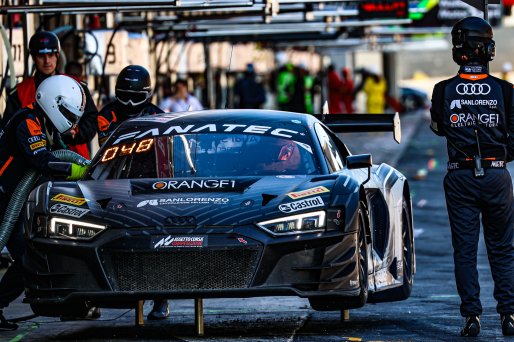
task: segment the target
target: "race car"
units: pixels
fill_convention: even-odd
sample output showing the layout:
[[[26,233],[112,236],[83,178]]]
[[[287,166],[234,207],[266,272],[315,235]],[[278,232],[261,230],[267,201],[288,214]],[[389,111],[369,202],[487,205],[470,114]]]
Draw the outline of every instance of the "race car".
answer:
[[[352,155],[336,133],[348,131],[390,130],[399,135],[398,115],[334,115],[319,116],[267,110],[207,110],[198,112],[172,113],[135,118],[121,124],[95,156],[84,179],[76,182],[54,181],[41,184],[30,193],[25,209],[27,253],[24,263],[27,301],[36,314],[45,316],[84,315],[90,307],[134,307],[139,300],[158,298],[191,298],[279,296],[307,297],[315,310],[339,310],[362,307],[366,302],[398,301],[408,298],[412,290],[415,261],[411,201],[408,180],[399,171],[386,164],[373,165],[371,155]]]

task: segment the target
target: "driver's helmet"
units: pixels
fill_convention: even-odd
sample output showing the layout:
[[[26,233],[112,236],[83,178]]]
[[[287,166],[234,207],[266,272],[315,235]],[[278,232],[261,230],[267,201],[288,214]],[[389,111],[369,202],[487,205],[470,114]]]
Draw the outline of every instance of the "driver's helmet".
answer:
[[[151,80],[149,73],[144,67],[137,65],[129,65],[120,72],[117,78],[115,89],[116,99],[122,104],[128,107],[140,107],[150,101],[152,95]]]
[[[82,87],[77,81],[70,77],[63,75],[57,75],[46,78],[37,88],[35,97],[37,106],[43,111],[60,133],[65,133],[78,123],[84,112],[86,103],[86,98],[85,93]]]
[[[29,44],[29,52],[33,58],[38,54],[56,53],[60,53],[60,43],[57,35],[52,32],[46,31],[36,32],[30,39]]]
[[[291,140],[279,138],[273,138],[272,143],[269,147],[271,151],[271,160],[268,160],[263,167],[264,170],[273,170],[278,172],[282,172],[287,170],[292,171],[296,170],[300,167],[301,163],[301,156],[298,144]]]
[[[458,21],[453,27],[451,33],[453,46],[452,51],[453,58],[456,63],[460,65],[466,65],[472,63],[478,63],[484,65],[495,58],[495,43],[493,39],[493,33],[492,28],[488,22],[483,19],[471,16]]]

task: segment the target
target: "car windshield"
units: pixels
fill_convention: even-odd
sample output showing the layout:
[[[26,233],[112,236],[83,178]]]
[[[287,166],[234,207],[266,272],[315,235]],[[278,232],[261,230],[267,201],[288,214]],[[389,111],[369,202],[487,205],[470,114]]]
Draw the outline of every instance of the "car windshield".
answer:
[[[294,140],[275,136],[244,134],[216,133],[205,133],[203,134],[187,134],[168,136],[162,136],[136,140],[111,146],[102,150],[101,155],[90,172],[91,177],[96,180],[105,179],[163,178],[178,177],[213,177],[236,176],[269,175],[287,175],[320,174],[320,167],[311,144]]]

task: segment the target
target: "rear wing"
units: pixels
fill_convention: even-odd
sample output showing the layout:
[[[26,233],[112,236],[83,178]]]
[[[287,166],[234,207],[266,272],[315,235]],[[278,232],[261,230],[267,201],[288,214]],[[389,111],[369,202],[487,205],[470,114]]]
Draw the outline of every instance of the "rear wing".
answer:
[[[399,144],[401,141],[401,128],[399,114],[395,113],[396,114],[319,114],[313,115],[322,122],[334,132],[337,133],[365,132],[373,132],[392,131],[394,140]]]

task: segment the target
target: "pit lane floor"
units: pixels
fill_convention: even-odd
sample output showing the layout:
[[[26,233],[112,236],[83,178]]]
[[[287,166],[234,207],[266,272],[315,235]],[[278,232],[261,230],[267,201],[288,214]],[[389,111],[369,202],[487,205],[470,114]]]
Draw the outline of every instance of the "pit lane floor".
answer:
[[[390,133],[350,134],[345,139],[354,154],[372,152],[376,163],[383,161],[397,166],[410,180],[413,198],[417,261],[417,271],[412,297],[405,301],[396,303],[368,304],[363,308],[350,311],[350,321],[341,323],[339,312],[318,312],[311,309],[307,300],[293,297],[272,297],[241,299],[212,299],[204,301],[205,337],[197,337],[195,333],[193,300],[170,301],[172,314],[166,321],[147,321],[142,328],[134,328],[134,310],[102,310],[102,317],[96,321],[63,322],[50,318],[37,318],[21,324],[19,330],[12,332],[0,332],[0,341],[123,341],[130,340],[153,341],[386,341],[504,341],[501,331],[492,293],[493,286],[484,245],[482,240],[479,251],[479,269],[484,310],[482,318],[482,331],[479,338],[460,338],[458,333],[463,320],[459,314],[459,301],[454,282],[451,241],[442,186],[445,169],[446,150],[444,140],[432,134],[428,128],[428,122],[421,114],[402,117],[402,130],[404,141],[403,145],[393,145]],[[30,310],[20,299],[5,310],[6,317],[15,317],[29,314]],[[149,312],[151,301],[145,304],[145,314]]]

